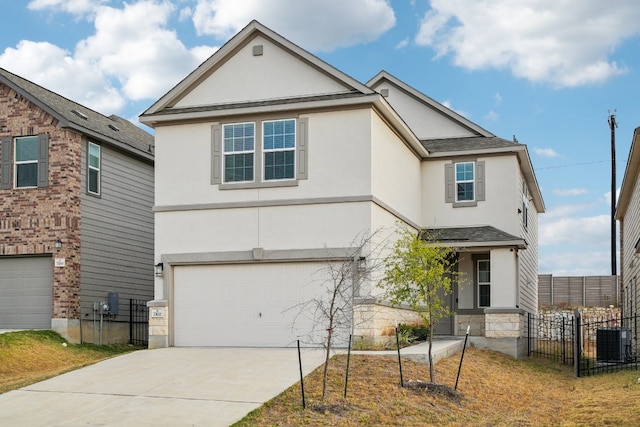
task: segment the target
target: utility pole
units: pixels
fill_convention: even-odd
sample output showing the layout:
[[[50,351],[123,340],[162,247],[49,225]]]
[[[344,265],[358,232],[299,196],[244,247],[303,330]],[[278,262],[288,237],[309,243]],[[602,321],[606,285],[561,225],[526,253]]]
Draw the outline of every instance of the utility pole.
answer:
[[[616,240],[616,226],[615,213],[617,201],[616,192],[616,172],[615,149],[615,128],[618,126],[615,118],[615,114],[609,114],[608,121],[611,133],[611,175],[612,173],[611,182],[611,275],[616,277],[617,273]]]

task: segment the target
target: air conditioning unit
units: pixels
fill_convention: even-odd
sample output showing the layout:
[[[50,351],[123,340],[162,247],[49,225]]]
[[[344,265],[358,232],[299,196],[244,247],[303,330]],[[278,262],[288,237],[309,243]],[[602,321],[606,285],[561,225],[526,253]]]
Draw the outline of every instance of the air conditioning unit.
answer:
[[[629,345],[630,347],[630,332],[628,329],[614,328],[605,328],[596,330],[597,362],[619,363],[626,361],[626,350]]]

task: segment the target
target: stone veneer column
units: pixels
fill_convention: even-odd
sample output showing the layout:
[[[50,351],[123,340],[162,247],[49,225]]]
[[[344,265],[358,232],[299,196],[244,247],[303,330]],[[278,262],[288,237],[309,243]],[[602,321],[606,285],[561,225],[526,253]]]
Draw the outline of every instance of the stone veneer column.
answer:
[[[487,308],[485,311],[485,338],[521,338],[521,322],[524,311],[518,308]]]
[[[165,300],[152,300],[147,303],[149,310],[149,328],[148,349],[165,348],[169,346],[169,317],[168,302]]]

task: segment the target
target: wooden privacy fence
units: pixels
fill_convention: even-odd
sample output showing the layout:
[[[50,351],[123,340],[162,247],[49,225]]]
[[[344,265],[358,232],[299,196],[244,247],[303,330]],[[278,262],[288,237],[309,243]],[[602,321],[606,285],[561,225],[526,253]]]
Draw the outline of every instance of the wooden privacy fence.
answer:
[[[619,304],[619,285],[618,276],[558,276],[556,277],[551,274],[540,274],[538,277],[538,302],[539,306],[557,306],[561,305],[576,306],[595,306],[606,307]]]

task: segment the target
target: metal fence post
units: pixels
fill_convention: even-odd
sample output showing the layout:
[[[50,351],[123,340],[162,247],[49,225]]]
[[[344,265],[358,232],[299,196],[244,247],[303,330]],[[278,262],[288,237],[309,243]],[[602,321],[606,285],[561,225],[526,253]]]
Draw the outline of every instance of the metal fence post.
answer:
[[[581,316],[579,311],[576,308],[574,318],[575,333],[575,337],[574,344],[575,342],[574,355],[574,373],[576,377],[580,377],[581,351]]]

